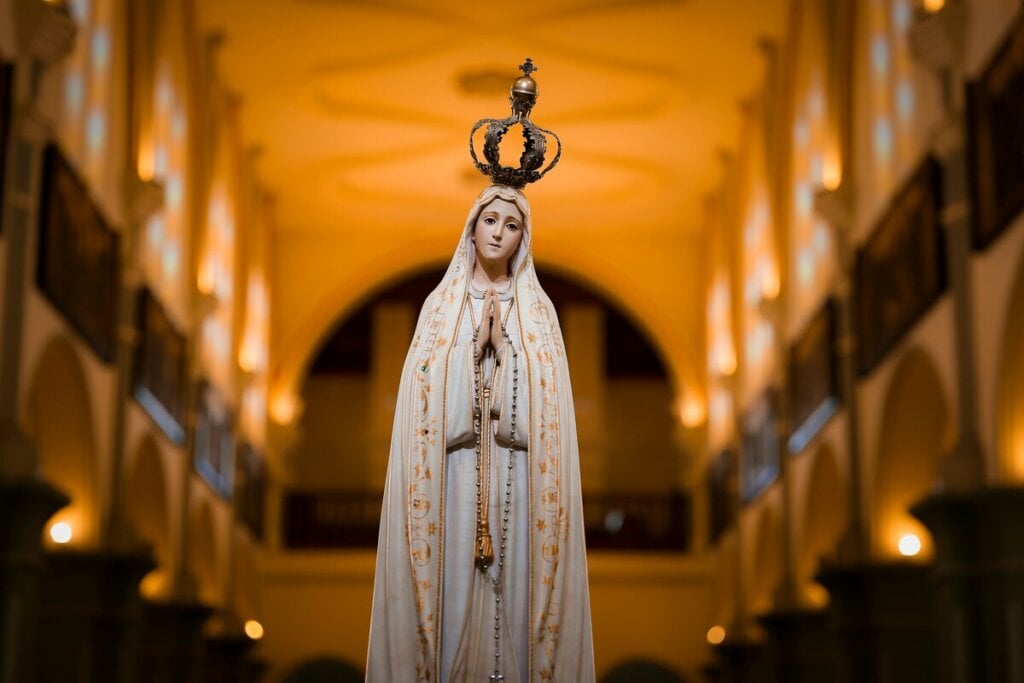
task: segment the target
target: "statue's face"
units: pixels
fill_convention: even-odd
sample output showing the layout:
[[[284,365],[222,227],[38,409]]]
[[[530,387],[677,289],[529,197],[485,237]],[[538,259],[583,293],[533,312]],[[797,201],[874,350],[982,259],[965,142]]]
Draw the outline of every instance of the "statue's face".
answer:
[[[484,262],[503,263],[507,266],[509,260],[516,251],[522,238],[523,226],[522,216],[517,206],[513,203],[499,198],[492,201],[484,207],[477,218],[473,229],[472,238],[478,258]]]

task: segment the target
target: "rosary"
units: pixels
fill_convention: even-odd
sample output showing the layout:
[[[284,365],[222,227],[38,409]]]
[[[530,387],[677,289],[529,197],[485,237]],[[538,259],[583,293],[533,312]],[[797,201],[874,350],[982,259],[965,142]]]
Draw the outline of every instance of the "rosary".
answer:
[[[478,346],[478,327],[473,323],[474,381],[474,425],[476,460],[476,491],[477,511],[476,566],[485,576],[494,559],[494,552],[489,528],[488,515],[489,502],[484,500],[483,478],[490,476],[490,437],[485,447],[483,443],[484,425],[490,421],[490,387],[483,387],[483,354]],[[513,390],[510,420],[511,426],[507,479],[504,500],[504,510],[498,559],[498,572],[491,581],[495,597],[494,632],[494,672],[488,680],[496,682],[505,680],[500,667],[500,627],[503,568],[509,528],[513,462],[512,445],[515,439],[518,387],[518,354],[511,342],[504,323],[498,314],[498,320],[505,343],[509,345],[512,355],[512,374]]]

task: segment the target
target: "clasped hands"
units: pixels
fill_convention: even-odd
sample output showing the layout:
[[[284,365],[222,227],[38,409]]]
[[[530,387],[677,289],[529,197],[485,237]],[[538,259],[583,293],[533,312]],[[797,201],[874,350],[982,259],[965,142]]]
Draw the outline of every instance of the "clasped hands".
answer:
[[[476,345],[481,357],[489,346],[493,348],[497,359],[504,342],[501,320],[501,309],[497,293],[492,288],[485,292],[481,318],[477,328]]]

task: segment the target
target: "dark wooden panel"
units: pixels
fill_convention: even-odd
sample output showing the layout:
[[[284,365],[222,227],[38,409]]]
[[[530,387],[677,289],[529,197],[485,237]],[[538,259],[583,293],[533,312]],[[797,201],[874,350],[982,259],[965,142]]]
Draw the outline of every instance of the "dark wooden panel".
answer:
[[[57,309],[81,335],[103,361],[111,362],[115,348],[116,308],[119,297],[119,280],[121,271],[120,236],[111,229],[88,194],[87,188],[55,145],[51,145],[45,150],[36,283]]]
[[[753,501],[777,479],[780,469],[780,439],[778,419],[778,390],[769,387],[745,412],[742,420],[743,428],[743,444],[739,468],[739,482],[741,499],[745,504]]]
[[[139,293],[137,304],[137,319],[141,338],[135,354],[133,389],[135,398],[171,440],[179,444],[185,444],[185,417],[187,401],[187,349],[185,336],[175,328],[168,315],[150,290],[143,288]]]
[[[737,459],[736,451],[730,447],[718,453],[711,463],[708,469],[707,480],[709,504],[709,540],[713,543],[717,541],[725,531],[734,524],[736,516],[736,497],[738,493],[738,482]]]
[[[857,253],[855,272],[856,316],[858,338],[857,363],[860,375],[868,374],[886,354],[942,294],[947,284],[945,245],[939,221],[941,169],[935,159],[927,158],[904,187],[898,192],[866,243]]]
[[[235,502],[238,519],[249,528],[255,539],[262,539],[264,534],[264,514],[266,499],[266,474],[265,459],[261,451],[249,443],[241,443],[238,450],[235,491],[236,495]]]
[[[968,85],[968,115],[971,198],[973,205],[972,235],[975,248],[984,248],[998,237],[1024,207],[1024,14],[1011,26],[1010,33],[979,78]]]
[[[223,497],[230,498],[233,492],[234,474],[234,438],[232,430],[232,416],[225,402],[213,385],[204,381],[197,385],[196,417],[194,447],[194,464],[197,472]]]
[[[13,97],[14,64],[6,62],[0,62],[0,207],[3,207],[6,176],[6,165],[14,98]],[[0,215],[0,235],[4,229],[4,221]]]
[[[836,354],[837,324],[837,311],[835,301],[830,298],[811,320],[790,349],[789,384],[792,419],[787,449],[792,453],[800,452],[836,411],[839,405],[838,365]]]
[[[585,528],[588,550],[613,550],[686,552],[689,548],[691,536],[691,500],[683,491],[658,494],[612,492],[585,495],[583,501]],[[286,548],[339,548],[376,547],[382,500],[381,491],[291,491],[285,496],[283,528]]]

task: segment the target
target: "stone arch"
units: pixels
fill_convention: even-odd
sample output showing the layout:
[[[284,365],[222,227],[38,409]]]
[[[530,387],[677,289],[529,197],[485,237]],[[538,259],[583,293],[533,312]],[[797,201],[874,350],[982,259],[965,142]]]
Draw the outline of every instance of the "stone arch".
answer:
[[[1024,337],[1024,257],[1023,255],[1010,294],[1006,317],[1006,324],[1001,344],[995,414],[996,418],[996,448],[1000,477],[1016,483],[1024,482],[1024,356],[1021,352],[1021,341]]]
[[[843,484],[836,455],[828,444],[823,444],[815,451],[803,509],[804,530],[802,543],[799,549],[799,576],[805,596],[812,604],[823,604],[827,599],[827,594],[821,586],[814,581],[820,562],[835,551],[841,535],[849,522],[850,512],[847,491]]]
[[[712,588],[714,592],[714,624],[725,627],[735,622],[737,607],[737,577],[736,546],[734,533],[728,533],[719,543],[713,576],[717,579],[712,581]]]
[[[218,549],[218,532],[212,504],[206,499],[197,502],[190,519],[189,543],[187,565],[196,583],[199,600],[206,605],[220,605],[222,596],[220,580]]]
[[[324,295],[316,308],[282,342],[273,372],[274,380],[272,389],[275,396],[297,396],[318,349],[337,324],[366,302],[375,293],[414,274],[446,266],[451,254],[451,244],[440,248],[433,244],[408,247],[399,255],[392,254],[383,272],[379,263],[368,264],[362,269],[353,269],[342,283]],[[538,263],[599,293],[617,306],[641,329],[664,360],[674,394],[681,395],[683,388],[703,388],[702,356],[685,331],[673,328],[646,294],[638,291],[629,273],[610,273],[603,269],[600,280],[593,274],[594,266],[569,245],[562,245],[553,240],[544,246],[550,253]]]
[[[877,441],[874,487],[873,522],[875,550],[885,557],[900,557],[898,546],[900,538],[909,533],[917,535],[922,544],[921,558],[928,558],[932,551],[931,538],[924,526],[910,514],[909,508],[928,493],[937,478],[940,463],[952,445],[953,437],[949,406],[936,368],[931,358],[921,348],[911,348],[900,360],[886,391],[881,429]]]
[[[756,614],[770,611],[774,601],[774,594],[782,574],[782,560],[781,551],[782,545],[781,532],[778,516],[773,508],[765,505],[758,516],[757,532],[751,545],[754,551],[747,561],[752,611]]]
[[[52,522],[65,522],[71,525],[72,533],[70,544],[78,547],[92,545],[98,541],[102,510],[98,492],[100,469],[93,428],[93,408],[90,401],[85,373],[76,351],[70,341],[63,336],[55,336],[48,341],[36,365],[29,388],[25,410],[25,426],[37,449],[41,476],[64,491],[71,499],[70,504],[55,515]]]
[[[257,588],[255,550],[251,542],[241,533],[235,533],[235,556],[233,564],[233,574],[232,589],[234,593],[234,604],[239,615],[243,619],[258,619],[260,615],[257,599],[258,586]]]
[[[141,539],[151,546],[157,565],[143,580],[142,591],[149,598],[165,597],[169,592],[173,562],[168,502],[169,494],[162,453],[154,438],[148,433],[140,442],[135,451],[126,485],[126,508]]]
[[[294,423],[299,435],[293,443],[287,479],[297,488],[326,488],[368,490],[383,488],[386,458],[391,438],[399,376],[420,305],[443,275],[439,270],[416,273],[373,293],[372,297],[338,320],[330,335],[317,350],[298,394],[303,410]],[[573,359],[586,358],[601,365],[580,365],[602,376],[599,381],[575,383],[577,429],[581,449],[593,455],[585,460],[581,474],[584,488],[600,489],[610,480],[639,491],[677,485],[681,478],[684,446],[678,437],[678,416],[671,410],[673,391],[666,362],[650,338],[629,316],[600,293],[543,268],[540,275],[561,319],[572,374],[577,370]],[[596,338],[608,343],[599,356],[573,356],[572,340]],[[599,324],[575,335],[572,314],[581,309]],[[380,317],[388,321],[385,329],[402,331],[397,338],[392,333],[382,342],[374,336]],[[637,449],[649,453],[644,470],[639,471],[630,463]],[[586,392],[597,385],[593,395]]]

